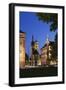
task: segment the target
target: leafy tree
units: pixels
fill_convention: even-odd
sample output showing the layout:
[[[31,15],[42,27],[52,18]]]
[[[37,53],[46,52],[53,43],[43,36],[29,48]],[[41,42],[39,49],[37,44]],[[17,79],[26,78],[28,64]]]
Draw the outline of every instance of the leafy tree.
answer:
[[[56,32],[54,44],[52,46],[52,53],[51,51],[52,55],[52,60],[56,60],[58,57],[58,50],[57,46],[58,48],[57,38],[57,34]]]
[[[54,13],[38,13],[36,14],[38,17],[38,19],[44,21],[42,22],[50,23],[50,31],[56,31],[58,27],[58,15]]]
[[[56,32],[55,39],[55,41],[54,48],[56,60],[58,57],[58,36]]]

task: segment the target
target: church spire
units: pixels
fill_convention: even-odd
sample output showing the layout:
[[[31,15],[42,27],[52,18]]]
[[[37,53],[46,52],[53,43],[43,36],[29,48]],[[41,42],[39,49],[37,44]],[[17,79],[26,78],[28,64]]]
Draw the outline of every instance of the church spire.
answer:
[[[49,43],[49,38],[47,34],[46,44],[48,45]]]
[[[32,34],[32,40],[31,44],[33,47],[34,43],[34,38]]]

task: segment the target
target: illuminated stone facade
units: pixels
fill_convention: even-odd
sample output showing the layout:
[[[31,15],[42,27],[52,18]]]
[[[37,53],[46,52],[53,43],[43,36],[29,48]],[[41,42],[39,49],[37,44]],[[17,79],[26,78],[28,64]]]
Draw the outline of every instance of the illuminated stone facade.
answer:
[[[41,64],[44,65],[49,65],[51,60],[52,60],[52,45],[55,43],[51,41],[49,41],[48,37],[47,37],[45,45],[41,48]]]
[[[20,40],[19,41],[20,45],[19,50],[20,48],[20,53],[19,51],[20,55],[20,68],[24,67],[25,65],[25,33],[21,31],[20,32],[20,36],[19,34],[20,38],[19,37]]]
[[[48,60],[52,58],[52,53],[51,55],[52,47],[49,43],[48,47],[46,43],[42,49],[41,47],[41,61],[42,65],[50,64],[49,63],[49,61]]]

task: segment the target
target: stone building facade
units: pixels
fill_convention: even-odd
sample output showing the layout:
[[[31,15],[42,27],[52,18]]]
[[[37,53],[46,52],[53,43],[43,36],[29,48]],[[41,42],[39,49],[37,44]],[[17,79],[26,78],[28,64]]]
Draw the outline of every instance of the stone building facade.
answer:
[[[19,38],[19,42],[20,43],[19,46],[20,44],[19,49],[20,57],[19,55],[20,61],[19,60],[20,65],[20,69],[21,68],[25,66],[25,32],[20,31],[19,35],[20,33]]]
[[[41,49],[41,64],[44,65],[50,65],[52,61],[53,64],[56,62],[51,59],[53,58],[52,54],[54,42],[53,41],[49,41],[48,37],[45,44]]]
[[[42,65],[49,65],[51,60],[52,60],[52,44],[54,44],[54,42],[49,41],[49,42],[48,46],[46,43],[41,49],[41,61]]]

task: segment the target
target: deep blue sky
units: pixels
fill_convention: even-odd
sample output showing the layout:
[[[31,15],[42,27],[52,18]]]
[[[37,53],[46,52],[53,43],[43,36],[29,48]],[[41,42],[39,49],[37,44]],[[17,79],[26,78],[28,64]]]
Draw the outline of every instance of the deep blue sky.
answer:
[[[36,17],[36,13],[32,12],[20,12],[19,17],[19,19],[20,27],[19,27],[21,31],[26,32],[26,51],[29,55],[30,54],[30,50],[32,38],[32,34],[34,36],[34,40],[37,40],[39,43],[39,49],[43,47],[46,41],[47,35],[49,36],[49,40],[53,41],[54,39],[55,33],[57,32],[50,32],[50,24],[48,24],[42,21],[39,21],[37,15]]]

